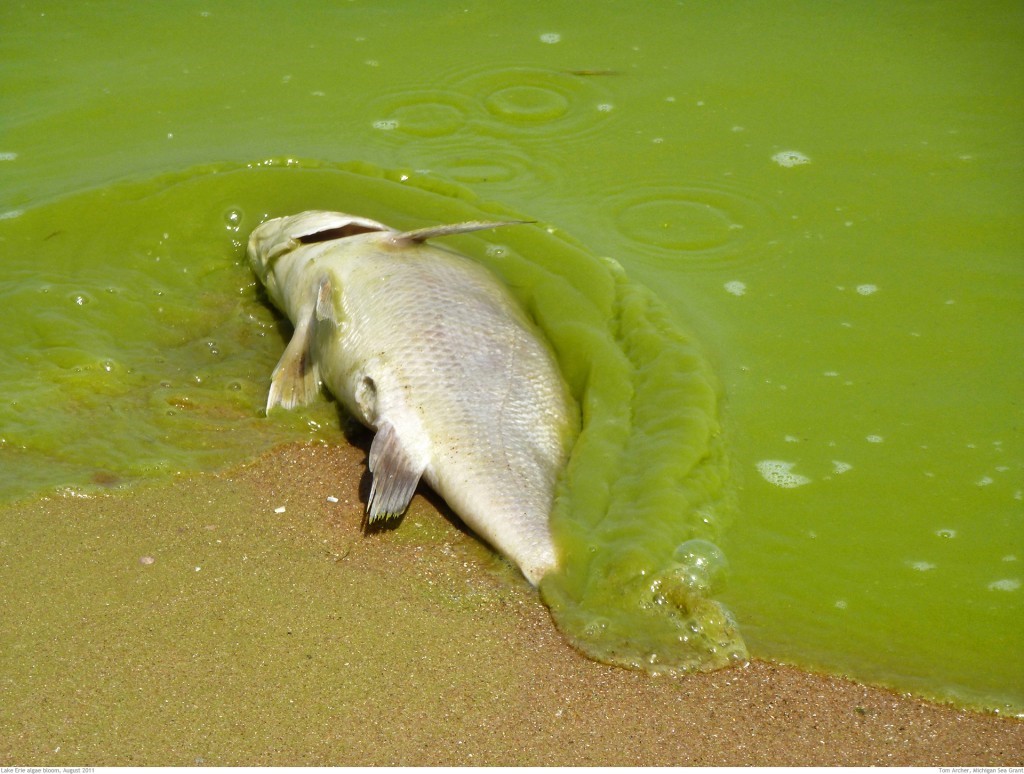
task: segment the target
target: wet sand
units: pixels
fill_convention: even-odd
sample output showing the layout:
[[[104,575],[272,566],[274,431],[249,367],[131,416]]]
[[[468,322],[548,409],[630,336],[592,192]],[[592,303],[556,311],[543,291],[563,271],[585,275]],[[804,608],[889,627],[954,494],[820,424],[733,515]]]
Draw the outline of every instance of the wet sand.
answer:
[[[57,496],[3,508],[1,543],[6,582],[0,601],[5,633],[0,673],[0,761],[5,765],[318,765],[322,764],[897,765],[1021,766],[1024,762],[1024,721],[939,706],[881,689],[762,661],[712,674],[660,679],[592,662],[565,644],[536,594],[515,572],[418,494],[400,527],[364,535],[361,523],[365,446],[292,446],[277,449],[249,464],[214,475],[196,475],[111,494]]]

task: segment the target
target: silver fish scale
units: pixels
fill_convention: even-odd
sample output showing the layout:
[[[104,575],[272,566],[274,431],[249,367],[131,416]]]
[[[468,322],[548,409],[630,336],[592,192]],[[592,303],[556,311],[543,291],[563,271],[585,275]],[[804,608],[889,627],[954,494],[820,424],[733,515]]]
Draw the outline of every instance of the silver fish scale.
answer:
[[[555,479],[564,459],[564,425],[541,421],[537,409],[566,403],[551,356],[539,342],[522,315],[488,273],[469,261],[449,252],[442,261],[435,259],[440,250],[425,247],[393,254],[369,253],[342,276],[340,345],[354,362],[363,362],[378,388],[377,416],[364,418],[373,426],[393,412],[415,411],[431,443],[425,479],[474,529],[496,544],[506,532],[531,551],[549,541],[547,525]],[[509,530],[472,517],[476,513],[501,514]]]
[[[400,234],[382,224],[342,213],[314,211],[269,221],[253,231],[247,251],[254,270],[295,326],[295,333],[274,373],[268,407],[298,405],[314,398],[318,379],[362,422],[376,431],[370,454],[373,483],[368,510],[371,519],[403,512],[421,475],[474,531],[515,562],[533,584],[557,564],[548,524],[556,484],[579,422],[575,406],[547,344],[503,284],[487,270],[464,256],[423,243],[424,239],[503,225],[490,223],[455,224]]]

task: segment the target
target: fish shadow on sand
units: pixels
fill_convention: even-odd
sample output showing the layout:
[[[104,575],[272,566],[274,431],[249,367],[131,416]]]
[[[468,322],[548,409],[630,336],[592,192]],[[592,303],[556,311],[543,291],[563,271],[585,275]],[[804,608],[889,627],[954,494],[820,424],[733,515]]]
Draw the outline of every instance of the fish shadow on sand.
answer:
[[[358,496],[364,507],[361,527],[364,534],[369,535],[384,533],[397,529],[404,521],[407,511],[399,516],[370,522],[365,507],[369,500],[372,483],[372,475],[369,470],[369,453],[375,432],[367,429],[347,413],[343,407],[332,399],[335,405],[341,429],[345,439],[351,445],[360,449],[364,455],[364,467],[358,487]],[[475,540],[479,540],[478,536],[469,528],[438,494],[433,491],[428,485],[421,481],[416,490],[416,495],[422,497],[456,529],[461,533]],[[325,388],[321,388],[324,395],[330,398],[330,394]]]
[[[370,523],[365,507],[368,501],[373,479],[368,464],[370,447],[375,433],[364,427],[337,402],[326,387],[321,384],[320,393],[335,406],[340,428],[347,442],[364,453],[364,467],[358,489],[359,497],[364,506],[361,527],[365,535],[385,533],[397,529],[405,518],[405,513],[398,517],[378,520]],[[415,493],[422,497],[461,533],[474,539],[479,539],[475,534],[449,507],[445,501],[424,483],[420,482]],[[272,311],[276,324],[276,332],[281,341],[282,348],[286,346],[295,332],[290,320],[273,305],[264,286],[259,285],[256,292],[259,303]]]

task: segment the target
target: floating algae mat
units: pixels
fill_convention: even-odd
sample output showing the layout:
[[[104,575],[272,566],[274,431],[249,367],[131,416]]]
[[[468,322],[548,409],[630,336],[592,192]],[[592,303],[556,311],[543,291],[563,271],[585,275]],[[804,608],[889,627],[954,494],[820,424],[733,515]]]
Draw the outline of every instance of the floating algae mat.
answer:
[[[165,471],[207,469],[289,435],[340,438],[326,400],[301,420],[261,419],[267,379],[282,345],[282,327],[270,317],[242,258],[242,239],[264,218],[328,205],[406,227],[510,215],[475,202],[467,192],[421,176],[382,172],[361,164],[347,167],[269,161],[258,164],[203,168],[151,181],[92,191],[9,218],[0,225],[19,283],[5,294],[5,314],[35,321],[28,331],[7,323],[6,358],[12,389],[2,408],[3,493],[9,496],[47,485],[108,486]],[[563,567],[543,582],[542,592],[561,628],[579,648],[600,660],[662,672],[721,667],[745,657],[744,645],[730,616],[712,597],[724,575],[724,559],[717,545],[726,463],[719,431],[714,379],[693,342],[675,327],[653,293],[628,281],[618,263],[593,257],[552,229],[525,226],[488,237],[468,236],[448,239],[502,276],[549,336],[584,418],[551,520]]]

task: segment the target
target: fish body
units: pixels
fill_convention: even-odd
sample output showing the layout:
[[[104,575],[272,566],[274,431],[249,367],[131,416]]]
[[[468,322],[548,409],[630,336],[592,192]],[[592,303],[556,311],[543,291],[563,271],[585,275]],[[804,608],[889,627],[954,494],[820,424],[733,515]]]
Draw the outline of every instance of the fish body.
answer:
[[[558,563],[548,523],[557,482],[578,424],[577,410],[546,342],[504,285],[485,268],[460,254],[425,243],[429,238],[504,225],[473,222],[403,233],[375,221],[341,213],[313,211],[265,222],[251,233],[248,258],[272,301],[291,319],[295,332],[273,374],[267,409],[296,406],[312,400],[323,383],[357,420],[375,431],[368,459],[373,479],[367,510],[370,522],[403,513],[422,477],[475,532],[514,562],[534,585]]]

